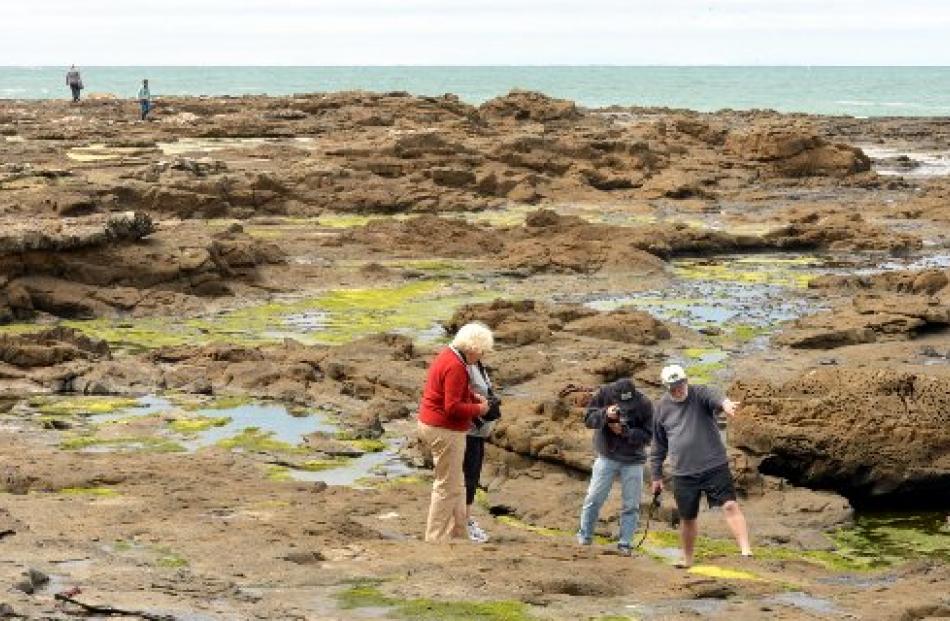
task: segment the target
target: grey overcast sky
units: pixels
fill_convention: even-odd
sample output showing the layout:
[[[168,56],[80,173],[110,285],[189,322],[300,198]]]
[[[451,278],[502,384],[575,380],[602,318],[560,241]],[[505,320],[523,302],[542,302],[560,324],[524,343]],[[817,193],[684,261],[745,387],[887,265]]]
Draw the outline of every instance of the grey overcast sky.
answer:
[[[950,65],[950,0],[301,0],[159,0],[151,3],[128,0],[2,0],[4,25],[0,46],[0,65],[302,65],[647,64],[672,65],[718,64],[865,65]]]

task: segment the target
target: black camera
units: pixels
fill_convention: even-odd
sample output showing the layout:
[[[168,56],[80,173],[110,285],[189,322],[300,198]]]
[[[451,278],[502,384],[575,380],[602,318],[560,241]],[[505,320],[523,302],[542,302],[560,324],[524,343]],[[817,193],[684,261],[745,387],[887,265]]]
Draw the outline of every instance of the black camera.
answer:
[[[481,418],[487,422],[495,421],[501,417],[501,412],[500,407],[501,403],[501,399],[494,394],[489,394],[487,397],[488,408],[485,414]]]

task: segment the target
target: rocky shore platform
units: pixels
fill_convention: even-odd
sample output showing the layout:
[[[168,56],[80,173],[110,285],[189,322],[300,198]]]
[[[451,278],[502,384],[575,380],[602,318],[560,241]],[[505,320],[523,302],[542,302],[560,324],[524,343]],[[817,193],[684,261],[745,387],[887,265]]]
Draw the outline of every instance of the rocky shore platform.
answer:
[[[539,93],[516,91],[476,107],[447,96],[352,92],[273,97],[160,98],[150,122],[137,122],[134,102],[103,98],[81,103],[0,100],[0,581],[0,618],[287,619],[472,619],[519,621],[558,619],[935,619],[950,615],[950,164],[950,121],[943,118],[858,118],[727,110],[711,113],[652,108],[586,109]],[[573,537],[593,455],[582,413],[593,386],[625,376],[659,398],[658,369],[671,362],[683,364],[694,382],[712,384],[742,403],[738,416],[722,425],[757,556],[740,559],[719,513],[702,509],[698,566],[674,569],[677,517],[670,497],[651,515],[642,547],[631,559],[614,554],[618,499],[605,506],[595,546],[578,548]],[[491,541],[435,546],[422,541],[432,470],[414,435],[414,415],[428,363],[455,328],[474,319],[491,326],[498,346],[485,361],[505,403],[488,448],[475,514]]]

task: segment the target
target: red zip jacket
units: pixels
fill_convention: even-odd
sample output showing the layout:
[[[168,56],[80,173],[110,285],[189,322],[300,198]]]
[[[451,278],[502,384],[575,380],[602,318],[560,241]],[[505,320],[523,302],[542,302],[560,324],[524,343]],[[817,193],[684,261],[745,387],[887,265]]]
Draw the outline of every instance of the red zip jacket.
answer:
[[[466,367],[451,348],[447,347],[436,356],[429,368],[420,406],[419,420],[427,425],[451,429],[462,432],[467,432],[471,426],[472,420],[480,415],[479,403],[469,385],[469,377]]]

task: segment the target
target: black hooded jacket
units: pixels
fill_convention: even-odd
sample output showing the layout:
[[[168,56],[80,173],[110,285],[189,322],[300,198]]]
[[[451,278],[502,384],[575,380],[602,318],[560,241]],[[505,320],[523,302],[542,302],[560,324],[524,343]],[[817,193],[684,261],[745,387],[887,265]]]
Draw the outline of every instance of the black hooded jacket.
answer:
[[[646,459],[646,448],[652,440],[653,430],[653,406],[649,398],[635,388],[633,382],[627,377],[602,386],[595,394],[586,410],[585,423],[587,427],[595,430],[593,437],[594,450],[601,456],[624,463],[643,463]],[[607,408],[614,404],[618,405],[621,428],[621,434],[614,434],[608,427]]]

